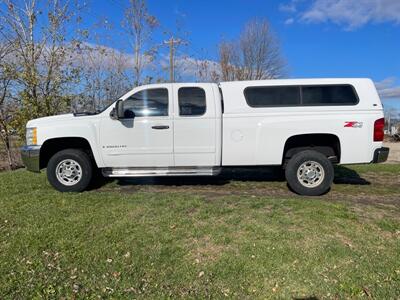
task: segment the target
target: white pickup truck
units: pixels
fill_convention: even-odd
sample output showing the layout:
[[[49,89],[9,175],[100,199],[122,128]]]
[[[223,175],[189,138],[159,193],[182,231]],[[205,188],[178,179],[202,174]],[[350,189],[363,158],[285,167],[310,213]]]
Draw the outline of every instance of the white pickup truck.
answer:
[[[333,164],[379,163],[387,159],[389,149],[382,147],[384,123],[382,105],[373,82],[368,79],[290,79],[286,80],[272,80],[211,83],[169,83],[146,85],[135,88],[97,114],[79,113],[47,117],[28,121],[26,131],[27,143],[22,149],[23,162],[29,170],[38,172],[46,167],[48,179],[53,187],[62,192],[80,192],[87,188],[95,171],[99,169],[104,176],[113,177],[218,175],[222,168],[246,166],[283,166],[289,187],[301,195],[319,195],[328,191],[334,178]]]

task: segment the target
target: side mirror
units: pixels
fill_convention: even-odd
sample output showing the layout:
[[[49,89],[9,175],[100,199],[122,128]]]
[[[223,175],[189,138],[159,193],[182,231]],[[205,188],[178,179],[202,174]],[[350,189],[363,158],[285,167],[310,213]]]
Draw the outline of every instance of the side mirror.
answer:
[[[121,100],[117,100],[115,107],[115,115],[116,119],[123,119],[124,117],[124,112],[123,101]]]
[[[113,109],[111,110],[110,115],[111,119],[117,120],[126,119],[134,119],[135,117],[135,113],[131,110],[126,110],[125,112],[124,106],[124,102],[121,100],[117,100]]]

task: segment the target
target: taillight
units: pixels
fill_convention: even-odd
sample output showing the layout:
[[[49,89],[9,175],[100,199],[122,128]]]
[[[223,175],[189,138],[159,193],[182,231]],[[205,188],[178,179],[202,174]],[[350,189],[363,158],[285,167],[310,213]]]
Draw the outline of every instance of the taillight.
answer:
[[[382,118],[377,120],[376,120],[374,124],[374,141],[383,141],[384,137],[384,127],[385,123],[384,118]]]

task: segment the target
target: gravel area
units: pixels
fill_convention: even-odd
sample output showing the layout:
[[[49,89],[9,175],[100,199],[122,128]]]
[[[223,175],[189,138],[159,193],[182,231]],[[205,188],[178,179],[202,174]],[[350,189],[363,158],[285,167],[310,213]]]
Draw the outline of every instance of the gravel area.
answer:
[[[385,142],[384,145],[385,147],[389,147],[390,148],[389,157],[387,163],[400,163],[400,142],[395,143],[393,142]]]

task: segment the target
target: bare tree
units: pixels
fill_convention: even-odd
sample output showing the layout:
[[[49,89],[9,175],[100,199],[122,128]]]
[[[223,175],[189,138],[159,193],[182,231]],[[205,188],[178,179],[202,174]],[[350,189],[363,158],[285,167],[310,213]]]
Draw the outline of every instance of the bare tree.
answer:
[[[220,73],[218,69],[219,65],[215,62],[210,60],[196,60],[196,66],[197,66],[196,70],[195,75],[198,80],[202,82],[218,82],[220,79]]]
[[[11,93],[12,86],[14,82],[16,74],[15,66],[10,58],[13,53],[12,45],[8,43],[2,42],[0,45],[0,137],[5,149],[9,168],[11,171],[15,166],[14,159],[12,153],[11,137],[13,128],[12,124],[14,120],[15,113],[17,108],[16,103],[12,98]]]
[[[125,18],[122,25],[127,29],[128,33],[131,37],[131,41],[134,51],[134,64],[133,68],[134,72],[134,86],[137,86],[142,83],[142,77],[145,66],[150,63],[154,58],[158,47],[150,47],[149,43],[151,39],[151,35],[154,29],[159,24],[156,18],[148,13],[146,2],[145,0],[129,0],[129,6],[125,13]]]
[[[281,52],[277,38],[273,32],[268,21],[255,19],[246,24],[238,40],[230,41],[222,41],[219,46],[219,60],[222,80],[226,81],[237,80],[256,80],[282,77],[285,73],[285,63],[282,57]]]
[[[0,9],[0,20],[3,25],[0,29],[1,36],[6,42],[11,44],[20,69],[17,73],[17,80],[21,88],[18,93],[19,105],[19,127],[22,131],[27,119],[55,114],[69,109],[69,103],[71,99],[69,87],[77,82],[78,69],[71,58],[75,48],[79,43],[74,40],[67,41],[66,37],[71,23],[76,21],[78,10],[70,1],[48,0],[45,6],[39,6],[35,0],[3,0],[4,4]]]
[[[224,41],[220,43],[219,48],[219,60],[221,72],[221,79],[224,81],[231,81],[238,80],[237,71],[239,67],[238,64],[239,64],[239,60],[237,56],[237,50],[235,50],[231,47],[234,47],[233,42],[224,42]]]
[[[132,66],[131,57],[126,54],[111,48],[97,45],[87,45],[82,51],[77,58],[82,66],[81,73],[81,84],[83,90],[79,98],[79,103],[75,103],[81,109],[95,111],[115,100],[124,92],[129,89],[131,77],[129,75],[129,70]]]

